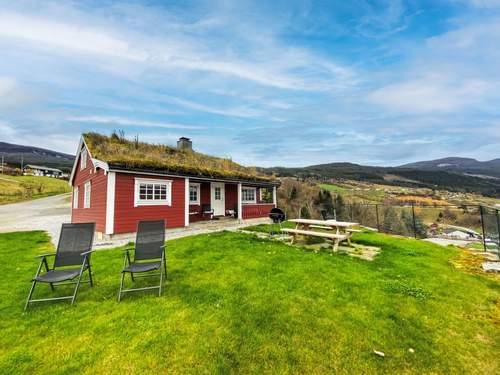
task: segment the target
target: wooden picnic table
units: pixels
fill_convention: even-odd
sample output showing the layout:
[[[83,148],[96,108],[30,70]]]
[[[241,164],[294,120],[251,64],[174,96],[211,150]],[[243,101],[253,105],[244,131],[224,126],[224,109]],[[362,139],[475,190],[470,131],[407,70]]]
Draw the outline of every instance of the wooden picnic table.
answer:
[[[297,219],[288,220],[296,224],[295,229],[290,229],[286,228],[282,230],[293,235],[292,244],[298,235],[313,236],[331,239],[333,243],[333,251],[337,251],[340,242],[347,241],[351,245],[350,239],[352,234],[360,231],[355,227],[359,227],[358,223],[338,221],[334,220]],[[320,229],[321,231],[315,230]]]

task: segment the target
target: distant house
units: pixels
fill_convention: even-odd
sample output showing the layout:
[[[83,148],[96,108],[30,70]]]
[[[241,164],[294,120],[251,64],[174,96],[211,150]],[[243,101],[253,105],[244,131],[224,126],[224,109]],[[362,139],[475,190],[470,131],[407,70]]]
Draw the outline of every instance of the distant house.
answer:
[[[63,171],[59,170],[59,169],[42,166],[28,164],[28,165],[24,166],[23,170],[23,174],[26,175],[41,176],[45,176],[59,178],[63,177],[64,175]]]
[[[97,232],[107,235],[135,232],[138,219],[165,219],[168,228],[187,227],[193,222],[227,216],[238,220],[265,217],[276,204],[276,192],[279,182],[272,177],[258,173],[255,169],[244,167],[230,160],[209,156],[193,151],[191,140],[182,137],[176,147],[129,141],[115,136],[109,137],[94,133],[82,134],[69,182],[73,188],[72,222],[95,222]]]

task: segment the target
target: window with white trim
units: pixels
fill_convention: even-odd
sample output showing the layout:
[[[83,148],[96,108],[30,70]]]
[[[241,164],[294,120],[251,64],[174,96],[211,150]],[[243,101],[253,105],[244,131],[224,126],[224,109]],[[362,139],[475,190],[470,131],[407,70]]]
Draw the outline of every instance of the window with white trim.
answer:
[[[254,187],[243,187],[242,190],[242,203],[256,203],[256,188]]]
[[[87,166],[88,153],[86,149],[83,149],[80,155],[80,170],[82,170],[86,168]]]
[[[169,180],[136,178],[135,181],[135,197],[134,201],[136,206],[151,205],[171,205],[171,195],[172,181]]]
[[[73,193],[73,208],[76,209],[78,208],[78,195],[79,191],[78,187],[75,187]]]
[[[260,199],[261,203],[273,203],[273,189],[271,188],[265,188],[262,187],[259,189],[260,193]]]
[[[200,203],[200,184],[198,183],[191,183],[189,186],[189,203],[193,205],[199,205]]]
[[[84,184],[84,197],[83,208],[90,208],[91,202],[91,182],[89,181]]]

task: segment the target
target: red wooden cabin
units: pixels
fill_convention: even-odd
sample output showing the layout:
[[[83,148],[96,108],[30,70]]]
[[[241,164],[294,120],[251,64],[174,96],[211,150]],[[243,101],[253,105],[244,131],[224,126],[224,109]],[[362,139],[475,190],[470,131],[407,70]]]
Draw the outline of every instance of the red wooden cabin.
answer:
[[[195,174],[191,168],[171,170],[168,165],[163,170],[156,159],[153,168],[149,168],[147,160],[135,160],[125,163],[117,163],[114,155],[109,157],[101,151],[105,146],[89,147],[90,140],[86,138],[96,134],[84,134],[80,141],[70,180],[73,189],[72,208],[72,222],[95,222],[97,234],[111,235],[135,232],[138,220],[165,219],[168,228],[184,227],[195,221],[210,220],[214,217],[230,216],[237,220],[267,217],[270,209],[276,206],[276,192],[279,182],[266,176],[258,175],[242,178],[240,173],[224,171],[223,176],[216,172],[209,175]],[[112,138],[99,135],[99,141],[112,142]],[[181,139],[178,143],[182,144],[186,139]],[[153,148],[163,146],[146,145]],[[179,152],[193,152],[180,149]],[[166,153],[164,158],[170,157]]]

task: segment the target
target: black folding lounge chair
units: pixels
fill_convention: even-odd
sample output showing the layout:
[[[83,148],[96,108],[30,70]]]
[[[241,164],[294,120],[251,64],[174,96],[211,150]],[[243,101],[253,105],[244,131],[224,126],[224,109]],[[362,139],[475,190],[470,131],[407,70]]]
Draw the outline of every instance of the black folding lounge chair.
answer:
[[[80,284],[88,282],[93,286],[92,273],[90,259],[95,229],[95,223],[81,223],[79,224],[63,224],[62,226],[56,253],[45,254],[37,256],[42,259],[35,276],[32,280],[32,285],[24,309],[26,310],[30,303],[55,300],[65,300],[70,299],[72,305],[75,301]],[[49,283],[52,290],[61,285],[76,284],[73,294],[68,296],[38,299],[31,299],[36,285],[38,282],[45,283]],[[50,269],[47,261],[48,256],[55,256],[53,267]],[[89,281],[82,281],[83,273],[88,269],[89,277]],[[45,266],[45,273],[41,274],[42,266]],[[77,281],[72,281],[77,277]]]
[[[125,249],[124,266],[123,268],[118,301],[120,301],[123,293],[153,289],[159,289],[159,295],[161,297],[163,280],[167,273],[165,249],[165,220],[159,220],[157,221],[139,221],[137,230],[135,248],[129,248]],[[160,276],[160,282],[158,286],[153,286],[128,289],[124,289],[124,278],[126,273],[130,273],[132,281],[137,277],[145,277]],[[134,251],[134,261],[131,262],[130,251]],[[133,276],[138,273],[144,273],[143,275]],[[146,273],[151,271],[160,271],[155,273]]]

